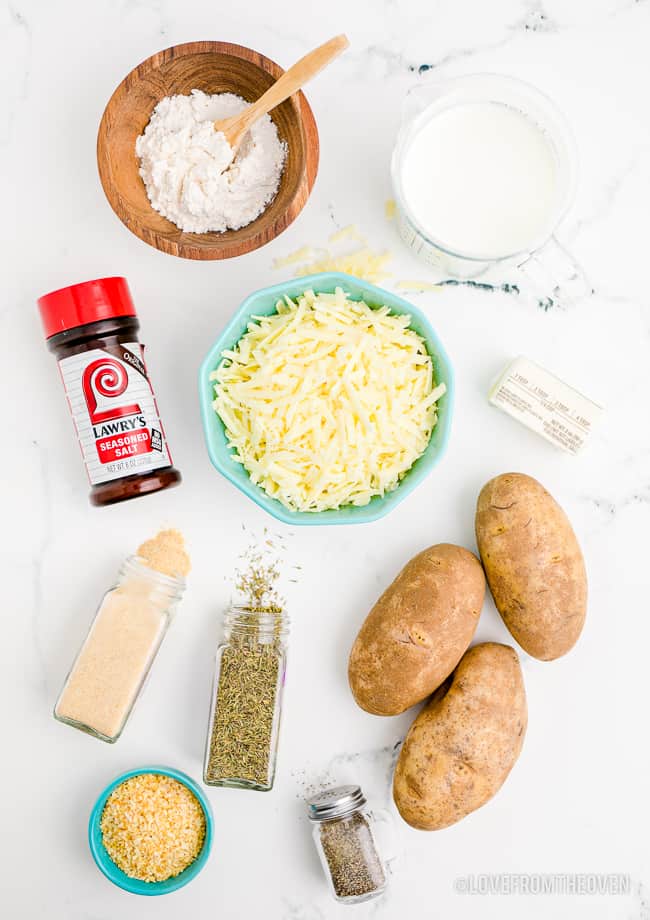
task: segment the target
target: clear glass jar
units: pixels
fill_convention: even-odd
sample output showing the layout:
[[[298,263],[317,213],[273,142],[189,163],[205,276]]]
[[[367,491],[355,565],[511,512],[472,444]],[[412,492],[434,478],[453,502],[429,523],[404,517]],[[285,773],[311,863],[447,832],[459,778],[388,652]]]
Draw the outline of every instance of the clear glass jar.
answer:
[[[378,897],[386,890],[388,879],[388,864],[392,856],[382,857],[377,840],[377,828],[381,824],[392,829],[392,823],[389,815],[382,811],[371,812],[366,807],[366,799],[359,786],[347,785],[324,790],[307,799],[308,813],[313,825],[313,837],[331,892],[336,900],[349,904],[362,902]]]
[[[391,164],[392,184],[396,202],[398,231],[406,244],[444,279],[477,279],[489,271],[494,279],[518,279],[540,304],[547,308],[556,302],[569,304],[591,293],[591,287],[581,267],[557,238],[556,232],[574,199],[577,174],[577,154],[572,132],[565,118],[552,101],[537,89],[520,80],[498,74],[472,74],[460,77],[430,81],[409,93]],[[435,235],[433,227],[424,227],[408,204],[404,180],[407,157],[414,139],[433,118],[454,107],[473,103],[494,103],[523,115],[538,128],[552,150],[556,166],[555,190],[549,203],[548,212],[534,239],[529,240],[518,252],[496,252],[486,253],[457,251]]]
[[[204,782],[209,785],[244,788],[266,791],[272,789],[275,773],[283,692],[286,668],[286,641],[290,621],[285,611],[275,607],[254,608],[243,606],[231,606],[224,617],[224,641],[218,646],[204,761]]]
[[[145,565],[136,557],[129,557],[122,566],[116,583],[104,596],[84,642],[67,677],[54,709],[54,718],[110,743],[115,742],[120,736],[138,698],[185,587],[185,579],[167,576]]]

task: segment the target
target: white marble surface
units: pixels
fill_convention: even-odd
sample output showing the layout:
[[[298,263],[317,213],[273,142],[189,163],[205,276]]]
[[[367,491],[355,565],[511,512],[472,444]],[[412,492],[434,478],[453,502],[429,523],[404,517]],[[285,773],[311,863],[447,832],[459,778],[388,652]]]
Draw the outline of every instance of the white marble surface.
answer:
[[[356,629],[377,595],[412,554],[432,542],[451,541],[473,548],[473,507],[479,488],[492,475],[515,468],[539,477],[565,506],[583,543],[590,575],[591,598],[586,629],[574,652],[553,664],[524,660],[531,721],[523,753],[505,787],[490,804],[451,829],[429,835],[399,826],[403,853],[386,898],[352,910],[357,917],[639,920],[650,916],[648,685],[647,669],[650,499],[648,406],[650,327],[647,280],[650,149],[648,106],[650,3],[627,0],[360,0],[309,5],[290,0],[228,4],[205,0],[1,0],[0,5],[0,159],[3,181],[1,330],[3,339],[3,603],[2,678],[4,699],[1,900],[5,917],[98,920],[163,918],[333,920],[345,914],[324,889],[300,801],[306,784],[319,778],[359,781],[375,803],[388,804],[392,754],[411,718],[377,719],[357,710],[345,683],[346,657]],[[430,78],[478,71],[502,72],[528,80],[556,99],[575,129],[582,161],[577,200],[561,231],[593,280],[594,296],[570,310],[541,311],[514,296],[453,289],[413,296],[431,318],[455,363],[459,385],[455,425],[447,457],[430,479],[386,520],[362,528],[288,530],[273,523],[211,468],[204,450],[196,397],[197,363],[243,296],[278,279],[271,259],[325,238],[337,227],[356,221],[375,247],[392,248],[394,278],[427,277],[384,219],[389,157],[406,90]],[[269,247],[230,263],[191,263],[161,255],[121,226],[104,199],[95,168],[95,130],[113,88],[136,63],[165,46],[192,39],[225,39],[249,45],[287,65],[312,46],[343,29],[350,35],[352,50],[308,89],[321,134],[322,165],[312,198],[299,220]],[[89,808],[102,786],[121,770],[148,762],[166,762],[199,777],[215,641],[236,555],[267,525],[285,533],[291,560],[303,566],[299,584],[290,586],[291,658],[277,786],[270,795],[211,789],[217,834],[211,864],[189,888],[163,899],[142,900],[111,887],[92,864],[85,839]],[[105,274],[126,274],[134,292],[163,417],[184,484],[177,490],[103,510],[92,509],[56,367],[43,342],[34,299],[46,290]],[[53,701],[101,592],[128,551],[165,521],[183,528],[192,545],[194,569],[182,609],[160,656],[145,698],[120,742],[111,748],[59,724],[50,717]],[[487,405],[485,388],[507,359],[522,352],[551,368],[608,407],[604,423],[583,458],[566,457]],[[454,891],[454,879],[470,873],[629,873],[630,896],[465,896]],[[487,600],[477,637],[508,641],[508,634]]]

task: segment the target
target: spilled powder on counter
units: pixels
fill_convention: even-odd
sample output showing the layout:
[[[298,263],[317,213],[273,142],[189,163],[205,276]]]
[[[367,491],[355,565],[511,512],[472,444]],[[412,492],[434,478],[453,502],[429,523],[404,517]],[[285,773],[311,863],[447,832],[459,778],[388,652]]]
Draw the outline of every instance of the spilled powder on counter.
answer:
[[[392,800],[392,778],[399,753],[403,743],[401,738],[393,743],[374,748],[334,754],[324,767],[321,762],[316,768],[307,763],[298,769],[291,770],[291,774],[295,787],[295,798],[301,800],[306,800],[325,789],[342,784],[356,784],[362,778],[364,787],[370,787],[373,798],[384,802],[383,807],[389,807]]]
[[[189,574],[191,566],[189,557],[185,549],[184,536],[176,529],[167,529],[159,532],[156,537],[150,539],[141,544],[136,554],[141,561],[150,568],[170,577],[185,577]]]

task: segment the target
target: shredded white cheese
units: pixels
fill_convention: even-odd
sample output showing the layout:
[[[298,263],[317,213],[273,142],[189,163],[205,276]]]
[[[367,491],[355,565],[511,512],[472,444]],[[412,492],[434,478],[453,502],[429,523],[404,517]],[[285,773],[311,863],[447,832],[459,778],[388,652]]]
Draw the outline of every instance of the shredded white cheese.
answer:
[[[367,243],[365,239],[360,233],[356,225],[350,224],[334,232],[329,236],[328,241],[331,245],[351,238],[367,247]]]
[[[275,259],[273,263],[274,270],[290,266],[297,266],[293,277],[299,277],[316,273],[333,271],[342,272],[375,283],[381,282],[391,275],[386,268],[392,257],[390,252],[386,251],[379,253],[372,250],[363,236],[355,225],[349,225],[332,234],[328,239],[329,247],[316,248],[305,246],[283,258]],[[351,250],[341,251],[341,244],[351,240],[354,245]]]
[[[316,512],[348,505],[364,506],[375,496],[391,492],[427,447],[437,418],[436,402],[445,392],[444,383],[436,386],[431,359],[420,336],[409,328],[410,316],[392,314],[387,306],[374,309],[362,301],[351,301],[340,287],[332,294],[306,292],[296,300],[279,301],[274,315],[254,318],[233,350],[223,351],[223,360],[211,377],[215,382],[215,409],[224,424],[234,460],[243,464],[252,481],[292,510]]]
[[[306,261],[314,257],[314,250],[309,246],[304,246],[287,255],[289,256],[274,259],[273,264],[273,269],[278,269]]]
[[[401,290],[426,292],[424,291],[434,291],[441,290],[440,282],[432,282],[421,280],[401,280],[397,282],[396,287]]]

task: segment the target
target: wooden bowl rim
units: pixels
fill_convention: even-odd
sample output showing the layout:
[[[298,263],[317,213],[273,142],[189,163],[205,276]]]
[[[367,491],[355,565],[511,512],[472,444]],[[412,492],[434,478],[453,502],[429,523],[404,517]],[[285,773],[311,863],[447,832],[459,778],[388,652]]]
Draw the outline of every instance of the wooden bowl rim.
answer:
[[[302,177],[292,204],[269,229],[256,231],[246,238],[217,243],[209,247],[199,247],[191,241],[185,241],[182,237],[199,235],[178,231],[181,235],[179,240],[170,240],[140,223],[122,203],[121,195],[113,193],[114,186],[105,163],[108,157],[108,121],[116,104],[132,87],[137,81],[166,62],[183,56],[209,53],[219,53],[243,59],[260,67],[277,80],[285,70],[272,59],[246,46],[228,42],[203,40],[173,45],[151,55],[133,68],[116,87],[106,105],[99,124],[96,148],[97,163],[101,184],[108,203],[121,222],[138,238],[164,253],[194,260],[220,260],[242,255],[257,249],[279,236],[299,215],[309,198],[318,172],[320,149],[318,130],[313,112],[303,92],[299,91],[289,98],[299,120],[305,147],[305,164]],[[249,225],[252,229],[264,212]]]

